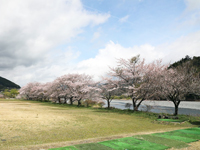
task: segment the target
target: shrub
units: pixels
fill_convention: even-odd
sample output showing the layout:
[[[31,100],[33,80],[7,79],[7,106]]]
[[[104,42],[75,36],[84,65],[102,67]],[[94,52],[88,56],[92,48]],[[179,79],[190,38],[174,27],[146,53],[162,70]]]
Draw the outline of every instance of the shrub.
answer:
[[[97,104],[97,102],[92,100],[91,100],[88,99],[84,101],[83,104],[85,107],[93,106],[93,105]]]
[[[98,104],[100,107],[101,108],[106,104],[102,101],[101,101],[99,102],[98,103]]]

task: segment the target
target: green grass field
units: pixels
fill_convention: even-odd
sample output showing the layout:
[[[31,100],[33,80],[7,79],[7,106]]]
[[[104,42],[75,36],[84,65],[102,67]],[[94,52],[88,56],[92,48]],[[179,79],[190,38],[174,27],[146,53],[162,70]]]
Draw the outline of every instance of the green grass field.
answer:
[[[153,117],[149,117],[141,113],[125,113],[121,111],[98,109],[84,108],[75,106],[59,105],[48,103],[36,102],[32,101],[16,100],[5,100],[1,99],[0,102],[0,149],[4,150],[9,149],[37,149],[41,148],[46,149],[84,143],[97,142],[124,137],[136,135],[141,134],[175,130],[178,129],[189,126],[194,126],[190,124],[175,124],[171,123],[167,124],[158,123],[157,121],[153,121]]]

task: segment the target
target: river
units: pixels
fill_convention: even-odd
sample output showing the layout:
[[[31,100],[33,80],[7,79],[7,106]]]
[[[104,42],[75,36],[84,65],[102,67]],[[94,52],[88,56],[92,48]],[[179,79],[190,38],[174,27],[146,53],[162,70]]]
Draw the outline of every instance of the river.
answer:
[[[174,104],[170,101],[143,101],[140,107],[139,106],[139,110],[145,111],[149,110],[147,111],[158,113],[164,113],[173,114],[174,112]],[[179,106],[178,114],[193,115],[193,116],[198,115],[200,115],[200,102],[190,101],[182,101]],[[111,107],[114,107],[120,109],[129,109],[125,107],[126,103],[128,103],[132,104],[132,101],[130,100],[112,100],[111,105]],[[133,109],[131,104],[130,109]],[[107,107],[107,104],[103,106],[106,107]],[[107,102],[105,101],[104,101],[105,103]]]

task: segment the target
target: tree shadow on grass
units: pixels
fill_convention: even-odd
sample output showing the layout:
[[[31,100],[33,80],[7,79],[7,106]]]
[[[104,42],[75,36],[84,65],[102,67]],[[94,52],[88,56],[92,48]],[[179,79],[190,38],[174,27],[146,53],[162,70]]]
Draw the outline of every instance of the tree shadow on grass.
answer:
[[[130,109],[123,110],[115,108],[109,108],[111,109],[105,108],[100,108],[95,110],[92,112],[105,113],[112,113],[125,114],[129,114],[129,115],[134,113],[133,110],[128,110]]]
[[[112,113],[109,111],[104,111],[96,110],[92,112],[103,113]]]
[[[95,108],[97,109],[92,108],[93,112],[99,112],[104,113],[108,113],[112,112],[112,109],[104,108]]]
[[[190,121],[189,120],[190,124],[199,126],[200,128],[200,121]]]

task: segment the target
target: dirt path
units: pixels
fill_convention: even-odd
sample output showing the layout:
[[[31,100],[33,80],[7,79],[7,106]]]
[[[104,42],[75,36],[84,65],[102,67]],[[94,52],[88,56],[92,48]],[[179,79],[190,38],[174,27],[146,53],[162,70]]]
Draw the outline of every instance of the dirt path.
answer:
[[[200,150],[200,141],[196,141],[198,142],[189,143],[189,145],[188,143],[189,147],[178,149],[176,149],[172,148],[167,150]]]

